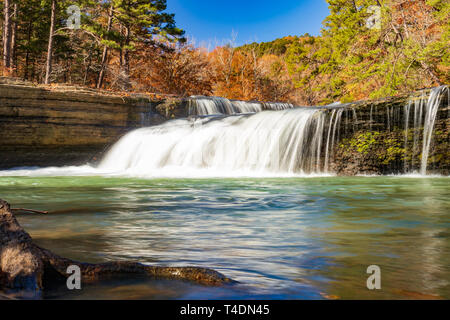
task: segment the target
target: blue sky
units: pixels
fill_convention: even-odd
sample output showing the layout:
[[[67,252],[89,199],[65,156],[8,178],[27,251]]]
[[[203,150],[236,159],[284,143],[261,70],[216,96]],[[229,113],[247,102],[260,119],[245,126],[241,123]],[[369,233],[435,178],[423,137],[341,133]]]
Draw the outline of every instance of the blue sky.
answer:
[[[236,45],[257,41],[270,41],[287,35],[300,35],[307,32],[313,35],[319,34],[322,26],[322,22],[328,14],[328,8],[325,0],[225,0],[218,1],[210,0],[167,0],[167,12],[175,13],[175,18],[178,26],[186,31],[187,36],[194,39],[197,46],[213,47],[231,38],[232,30],[237,34]]]

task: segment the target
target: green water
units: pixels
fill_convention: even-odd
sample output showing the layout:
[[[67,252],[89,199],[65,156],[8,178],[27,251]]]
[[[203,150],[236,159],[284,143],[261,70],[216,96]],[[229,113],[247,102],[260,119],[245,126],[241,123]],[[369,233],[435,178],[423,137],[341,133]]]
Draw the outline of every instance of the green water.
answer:
[[[87,262],[101,262],[115,260],[129,260],[164,266],[199,266],[212,268],[240,282],[235,286],[223,288],[209,288],[181,282],[123,279],[86,287],[75,293],[60,289],[46,294],[46,298],[223,299],[314,299],[331,298],[354,299],[395,299],[450,298],[450,178],[362,177],[287,178],[279,179],[163,179],[146,180],[122,178],[80,177],[0,177],[0,197],[10,202],[12,206],[51,211],[48,215],[21,214],[17,218],[38,244],[63,256]],[[371,291],[366,288],[367,268],[370,264],[381,267],[381,290]]]

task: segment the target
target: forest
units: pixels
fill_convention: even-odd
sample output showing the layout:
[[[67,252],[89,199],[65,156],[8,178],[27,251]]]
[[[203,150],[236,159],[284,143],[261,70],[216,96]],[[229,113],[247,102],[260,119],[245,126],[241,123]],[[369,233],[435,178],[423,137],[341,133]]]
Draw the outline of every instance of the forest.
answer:
[[[175,15],[168,12],[166,0],[3,0],[2,5],[2,51],[1,68],[3,76],[11,76],[35,83],[55,85],[60,83],[123,92],[140,92],[186,96],[195,95],[214,95],[232,99],[289,102],[298,105],[315,105],[396,95],[417,89],[450,83],[450,2],[446,0],[327,0],[330,12],[318,37],[307,34],[289,36],[269,42],[236,46],[233,39],[210,50],[196,46],[185,37],[185,31],[177,27]]]

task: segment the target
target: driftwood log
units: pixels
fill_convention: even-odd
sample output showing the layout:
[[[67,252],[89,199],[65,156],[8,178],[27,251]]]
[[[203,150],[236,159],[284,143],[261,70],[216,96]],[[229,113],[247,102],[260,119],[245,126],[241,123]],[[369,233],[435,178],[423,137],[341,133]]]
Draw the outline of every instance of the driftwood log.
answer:
[[[0,199],[0,290],[18,290],[35,293],[39,296],[48,285],[55,284],[64,284],[71,274],[67,274],[67,268],[72,265],[78,266],[81,271],[81,279],[83,283],[91,283],[118,275],[138,275],[158,279],[186,280],[209,286],[217,286],[234,283],[234,281],[215,271],[210,269],[191,267],[171,267],[149,266],[133,262],[115,262],[99,264],[92,264],[79,262],[64,258],[34,244],[30,235],[21,227],[7,202]]]

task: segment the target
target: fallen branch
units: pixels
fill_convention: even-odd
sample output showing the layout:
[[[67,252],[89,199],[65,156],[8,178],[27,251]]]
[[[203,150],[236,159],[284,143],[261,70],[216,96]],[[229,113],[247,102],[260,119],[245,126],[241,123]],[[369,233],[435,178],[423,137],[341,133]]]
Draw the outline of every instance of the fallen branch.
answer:
[[[99,281],[110,278],[115,275],[141,275],[155,279],[167,279],[192,281],[203,285],[218,286],[234,283],[234,281],[211,269],[192,267],[171,267],[149,266],[134,262],[123,261],[100,264],[92,264],[80,262],[64,258],[36,245],[29,234],[21,227],[14,215],[8,203],[0,199],[0,290],[9,289],[20,291],[30,292],[39,297],[48,286],[55,284],[60,284],[64,285],[70,275],[66,273],[69,266],[79,266],[81,273],[81,280],[86,283]]]
[[[18,211],[34,213],[43,214],[47,214],[50,212],[46,211],[42,211],[30,209],[20,208],[13,208],[9,210],[14,211]]]

